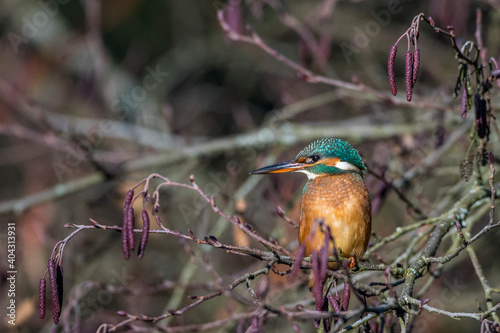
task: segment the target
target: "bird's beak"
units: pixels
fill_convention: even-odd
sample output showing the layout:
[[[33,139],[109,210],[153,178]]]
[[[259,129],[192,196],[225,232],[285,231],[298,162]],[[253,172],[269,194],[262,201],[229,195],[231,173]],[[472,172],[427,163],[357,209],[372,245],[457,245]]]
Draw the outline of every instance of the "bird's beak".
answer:
[[[250,174],[261,174],[282,173],[287,173],[296,171],[304,169],[305,165],[304,163],[296,162],[295,160],[291,160],[289,161],[283,162],[268,166],[250,172]]]

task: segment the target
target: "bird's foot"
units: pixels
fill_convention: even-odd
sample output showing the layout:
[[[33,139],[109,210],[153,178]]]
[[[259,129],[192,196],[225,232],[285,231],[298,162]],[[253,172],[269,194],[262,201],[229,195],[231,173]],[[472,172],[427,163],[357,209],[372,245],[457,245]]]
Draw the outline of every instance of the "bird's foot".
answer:
[[[351,268],[351,269],[355,267],[356,267],[356,261],[354,257],[349,257],[349,268]]]

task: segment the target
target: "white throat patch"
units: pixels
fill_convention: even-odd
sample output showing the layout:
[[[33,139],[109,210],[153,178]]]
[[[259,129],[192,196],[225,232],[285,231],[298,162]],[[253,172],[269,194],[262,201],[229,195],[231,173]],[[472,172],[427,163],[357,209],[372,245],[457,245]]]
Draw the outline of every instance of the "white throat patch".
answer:
[[[335,167],[339,168],[340,169],[347,171],[351,171],[360,172],[360,169],[355,166],[352,164],[348,162],[342,161],[340,161],[336,163]]]
[[[311,180],[315,179],[318,175],[306,170],[298,170],[295,172],[300,172],[306,174],[309,180]]]

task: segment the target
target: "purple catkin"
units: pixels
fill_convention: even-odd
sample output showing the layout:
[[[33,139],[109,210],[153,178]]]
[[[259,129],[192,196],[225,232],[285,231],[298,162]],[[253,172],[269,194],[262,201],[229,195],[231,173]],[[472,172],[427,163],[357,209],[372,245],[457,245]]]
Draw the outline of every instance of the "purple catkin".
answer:
[[[129,189],[127,193],[124,202],[124,210],[130,206],[133,198],[134,192],[134,190],[133,189]]]
[[[322,307],[323,303],[323,284],[320,277],[320,271],[319,273],[320,268],[320,264],[318,254],[316,251],[312,251],[311,256],[311,260],[313,275],[313,279],[314,285],[313,283],[312,289],[313,297],[315,298],[316,302],[316,310],[320,311]]]
[[[350,299],[350,285],[348,281],[344,281],[344,290],[342,302],[342,309],[343,311],[347,311]]]
[[[42,319],[45,317],[46,309],[46,282],[45,278],[41,278],[39,284],[39,318]]]
[[[405,77],[406,95],[407,101],[410,102],[412,98],[412,90],[413,70],[413,59],[412,53],[411,51],[407,51],[405,57]]]
[[[486,136],[487,130],[486,109],[486,100],[482,99],[480,95],[476,93],[474,98],[476,114],[476,128],[478,136],[482,139]]]
[[[130,211],[134,193],[134,189],[130,189],[127,193],[124,202],[123,214],[122,231],[122,252],[123,250],[125,260],[128,260],[130,257],[130,253],[131,245],[135,245],[130,243],[129,229],[131,229],[132,234],[132,242],[133,240],[133,227],[131,228],[130,227],[131,222],[129,213]],[[132,219],[133,217],[133,209],[132,211]],[[133,225],[133,220],[131,224]]]
[[[330,303],[331,304],[334,311],[334,312],[338,313],[341,312],[340,306],[337,297],[330,293],[327,296]]]
[[[412,88],[414,87],[416,82],[419,70],[420,64],[420,51],[419,49],[415,49],[413,53],[413,65],[412,84]]]
[[[468,99],[466,85],[464,84],[462,85],[461,94],[462,92],[461,99],[461,115],[463,119],[465,119],[467,115],[467,97]]]
[[[51,290],[52,302],[52,306],[53,318],[54,324],[58,324],[59,320],[59,316],[61,311],[58,292],[57,279],[56,265],[55,260],[51,258],[48,261],[48,267],[50,286]]]
[[[324,318],[323,321],[324,331],[326,332],[330,332],[330,326],[331,322],[330,318]],[[329,310],[328,299],[327,295],[325,295],[323,301],[323,305],[321,311],[326,312],[330,311]]]
[[[388,75],[391,91],[391,93],[395,96],[397,93],[397,85],[396,87],[394,68],[395,64],[395,60],[397,52],[397,46],[393,45],[390,50],[388,61]]]
[[[319,254],[313,250],[311,254],[311,261],[313,274],[313,278],[312,293],[315,300],[316,310],[320,311],[322,310],[324,298],[323,297],[323,284],[320,278],[320,263]],[[316,319],[314,323],[315,328],[319,329],[320,320]]]
[[[330,232],[329,228],[324,228],[326,229],[323,233],[324,239],[324,243],[322,247],[321,248],[320,247],[318,261],[319,259],[319,268],[320,278],[322,282],[326,280],[329,260],[329,253],[330,237]]]
[[[128,208],[124,213],[122,228],[121,230],[122,234],[122,250],[124,255],[124,259],[127,260],[130,258],[130,251],[128,233],[129,222],[128,221]]]
[[[135,222],[134,209],[130,206],[127,212],[127,230],[126,228],[128,240],[128,245],[130,250],[134,250],[135,248],[135,243],[134,232]]]
[[[62,308],[63,296],[63,273],[62,266],[58,265],[56,267],[56,280],[58,292],[58,298],[60,309]]]
[[[143,210],[142,213],[143,228],[142,230],[141,241],[139,247],[138,257],[141,259],[143,258],[145,249],[148,239],[149,232],[150,226],[149,213],[145,210]]]
[[[292,268],[291,272],[289,275],[289,280],[293,279],[296,275],[301,266],[302,261],[304,257],[306,248],[304,244],[300,245],[297,251]]]

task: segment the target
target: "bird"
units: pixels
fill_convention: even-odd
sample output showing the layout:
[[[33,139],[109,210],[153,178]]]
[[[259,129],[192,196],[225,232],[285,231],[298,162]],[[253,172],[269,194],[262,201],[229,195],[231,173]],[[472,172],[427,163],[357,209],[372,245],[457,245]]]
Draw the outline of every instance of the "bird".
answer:
[[[305,256],[311,255],[315,250],[318,254],[325,242],[323,233],[318,231],[318,221],[322,221],[328,228],[333,239],[329,244],[329,254],[334,250],[338,250],[343,258],[349,258],[349,264],[351,268],[355,267],[356,263],[366,252],[371,234],[371,202],[369,193],[364,182],[363,177],[367,169],[358,151],[344,140],[332,138],[324,138],[313,142],[300,151],[293,160],[270,165],[250,172],[250,174],[271,174],[297,172],[306,174],[308,178],[303,190],[300,212],[298,235],[299,243],[305,247]],[[330,262],[328,266],[332,269],[337,269],[340,263]]]

